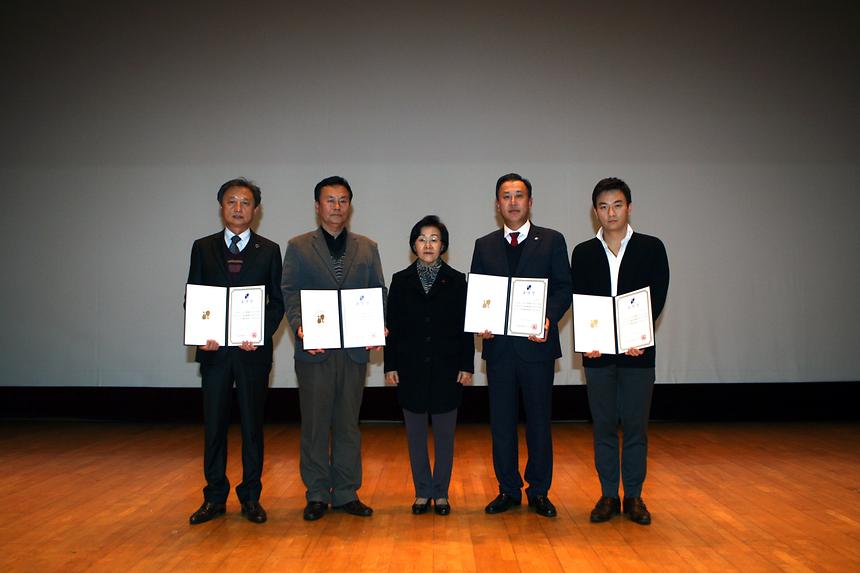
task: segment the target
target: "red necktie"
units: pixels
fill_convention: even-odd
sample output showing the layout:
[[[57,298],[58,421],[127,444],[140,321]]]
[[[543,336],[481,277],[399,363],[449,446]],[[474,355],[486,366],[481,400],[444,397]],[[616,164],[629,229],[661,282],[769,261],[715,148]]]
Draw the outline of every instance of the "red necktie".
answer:
[[[512,232],[510,235],[510,245],[514,247],[518,245],[518,238],[519,232]]]

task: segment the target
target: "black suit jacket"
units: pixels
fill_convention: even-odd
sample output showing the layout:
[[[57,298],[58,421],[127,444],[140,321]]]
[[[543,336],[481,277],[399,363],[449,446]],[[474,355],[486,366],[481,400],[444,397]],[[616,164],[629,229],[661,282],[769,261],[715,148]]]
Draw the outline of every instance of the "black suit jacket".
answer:
[[[280,284],[282,268],[280,249],[277,244],[257,234],[252,231],[248,244],[243,251],[244,259],[241,272],[233,282],[227,268],[225,250],[224,231],[196,240],[192,247],[189,273],[187,282],[191,284],[226,287],[262,285],[266,286],[266,295],[264,345],[253,352],[247,352],[234,347],[223,346],[216,352],[196,350],[196,362],[211,364],[225,360],[228,352],[237,351],[241,352],[242,359],[250,363],[272,363],[273,343],[272,338],[285,312]]]
[[[393,276],[389,290],[387,308],[387,326],[389,330],[384,356],[386,372],[397,370],[399,376],[398,397],[403,408],[413,412],[444,413],[460,407],[462,388],[457,381],[458,371],[474,372],[474,347],[473,334],[463,332],[465,314],[466,292],[466,276],[443,262],[431,290],[425,294],[414,263]]]
[[[492,339],[483,341],[482,357],[486,360],[492,360],[505,352],[514,351],[523,361],[532,362],[557,359],[562,355],[559,339],[558,323],[571,304],[571,285],[565,238],[557,231],[532,224],[528,236],[521,244],[522,252],[517,269],[510,269],[506,252],[507,242],[501,229],[476,240],[470,272],[490,275],[531,278],[548,278],[547,315],[550,320],[550,329],[545,343],[535,343],[523,337],[496,336]]]
[[[634,232],[626,246],[619,273],[617,294],[622,294],[649,286],[651,291],[652,314],[655,322],[664,308],[667,295],[669,280],[668,260],[665,248],[661,240],[655,237]],[[603,246],[599,238],[595,237],[576,246],[573,251],[571,261],[573,293],[602,296],[611,296],[611,280],[608,260]],[[602,367],[614,364],[623,367],[655,367],[655,347],[648,347],[641,356],[633,357],[622,354],[618,355],[603,355],[599,358],[594,359],[583,356],[583,366],[588,367]]]

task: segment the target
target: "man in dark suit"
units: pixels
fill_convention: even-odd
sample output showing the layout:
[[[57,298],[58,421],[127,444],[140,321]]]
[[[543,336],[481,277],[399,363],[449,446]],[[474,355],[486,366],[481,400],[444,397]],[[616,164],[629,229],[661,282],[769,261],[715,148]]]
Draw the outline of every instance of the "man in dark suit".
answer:
[[[528,458],[524,476],[529,485],[526,491],[529,504],[540,515],[553,518],[558,513],[548,497],[552,476],[551,403],[555,360],[561,356],[558,323],[571,304],[570,272],[564,236],[554,230],[533,225],[529,220],[532,197],[531,183],[516,173],[510,173],[499,178],[496,185],[496,208],[504,222],[504,228],[493,232],[476,241],[471,267],[473,273],[512,277],[548,278],[548,287],[545,337],[494,336],[487,331],[481,335],[484,340],[482,356],[487,366],[494,468],[499,485],[499,495],[485,507],[485,512],[492,514],[503,512],[521,503],[523,480],[519,472],[517,427],[520,395],[522,399],[526,417],[526,435]]]
[[[223,184],[217,194],[225,227],[222,231],[195,241],[192,248],[188,284],[228,287],[266,285],[264,345],[258,346],[246,341],[237,347],[222,347],[213,339],[195,351],[202,378],[205,428],[204,470],[207,484],[203,491],[205,503],[189,518],[192,525],[205,522],[225,513],[230,484],[226,476],[227,446],[231,390],[235,382],[241,419],[243,479],[236,489],[243,515],[252,522],[263,523],[268,518],[260,502],[263,460],[263,425],[264,407],[273,353],[273,336],[283,316],[283,302],[279,284],[281,272],[281,253],[277,244],[253,232],[250,227],[259,210],[261,195],[259,187],[244,179],[234,179]]]
[[[347,230],[353,193],[348,182],[343,177],[335,176],[321,180],[314,188],[315,208],[321,227],[290,240],[285,253],[282,282],[287,319],[295,336],[295,366],[299,388],[301,417],[300,472],[307,489],[304,519],[311,521],[321,518],[330,505],[353,515],[370,516],[373,510],[360,501],[357,494],[362,479],[360,434],[358,421],[370,348],[306,349],[302,344],[301,290],[372,288],[381,286],[384,300],[387,292],[377,245],[370,239]]]
[[[640,496],[646,473],[647,443],[647,425],[655,376],[655,346],[643,349],[632,348],[619,355],[601,355],[599,351],[585,352],[583,358],[589,403],[593,420],[595,463],[601,484],[602,494],[590,516],[591,522],[604,522],[619,514],[622,508],[618,492],[621,479],[624,487],[623,512],[638,524],[649,525],[652,517]],[[576,246],[570,259],[574,294],[614,296],[650,286],[653,319],[658,318],[665,304],[669,280],[669,269],[665,247],[658,238],[634,232],[628,222],[632,208],[630,188],[623,180],[609,177],[597,183],[592,194],[593,209],[600,225],[597,236]],[[619,453],[618,426],[619,419],[623,430],[623,446]]]

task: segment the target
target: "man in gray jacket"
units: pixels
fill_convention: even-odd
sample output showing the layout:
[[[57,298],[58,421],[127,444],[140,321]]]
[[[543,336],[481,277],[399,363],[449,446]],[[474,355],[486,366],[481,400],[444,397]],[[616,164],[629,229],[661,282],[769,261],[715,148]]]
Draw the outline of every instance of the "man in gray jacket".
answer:
[[[299,388],[301,419],[300,472],[307,489],[304,519],[311,521],[322,518],[331,503],[333,509],[360,516],[371,516],[372,509],[360,501],[357,494],[362,479],[360,434],[358,421],[370,348],[308,349],[304,348],[301,318],[301,290],[330,290],[382,287],[384,300],[387,293],[377,244],[369,239],[346,230],[353,194],[348,182],[342,177],[334,176],[321,180],[314,188],[315,210],[320,222],[320,228],[290,239],[285,253],[282,283],[286,317],[295,336],[295,366]]]

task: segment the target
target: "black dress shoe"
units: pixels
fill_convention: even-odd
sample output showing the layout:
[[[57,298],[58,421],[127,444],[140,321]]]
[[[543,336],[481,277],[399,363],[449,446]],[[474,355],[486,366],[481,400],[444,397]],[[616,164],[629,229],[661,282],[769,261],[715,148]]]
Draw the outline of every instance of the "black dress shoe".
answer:
[[[303,512],[303,519],[309,521],[314,521],[320,519],[325,513],[328,507],[327,503],[316,501],[309,501],[306,506]]]
[[[531,498],[530,498],[528,503],[530,507],[533,507],[537,514],[546,517],[557,517],[557,510],[547,496],[537,495]]]
[[[189,521],[190,525],[195,525],[209,521],[225,513],[226,511],[226,504],[206,501],[190,516]]]
[[[629,498],[625,497],[623,501],[623,512],[634,522],[641,525],[649,525],[651,522],[651,515],[641,497],[633,497]]]
[[[445,502],[439,503],[438,501],[434,501],[434,512],[438,515],[442,516],[446,516],[450,514],[451,510],[450,503],[446,500]]]
[[[501,493],[485,507],[485,512],[489,514],[496,514],[504,512],[514,506],[518,506],[522,503],[508,494],[504,493]]]
[[[331,508],[334,510],[341,510],[353,515],[364,517],[368,517],[372,515],[373,509],[363,503],[358,498],[342,505]]]
[[[254,523],[263,523],[267,521],[267,513],[258,501],[249,501],[241,503],[241,513],[246,519]]]
[[[412,513],[416,515],[424,514],[428,512],[430,507],[431,502],[429,498],[422,503],[419,503],[416,499],[416,503],[413,503],[412,508]]]
[[[602,496],[598,501],[590,515],[590,521],[593,523],[605,522],[609,520],[614,516],[620,513],[621,504],[619,498],[614,498],[606,496]]]

